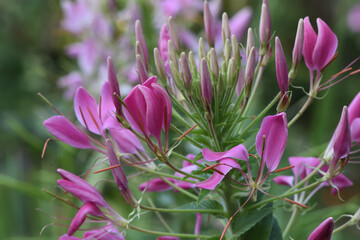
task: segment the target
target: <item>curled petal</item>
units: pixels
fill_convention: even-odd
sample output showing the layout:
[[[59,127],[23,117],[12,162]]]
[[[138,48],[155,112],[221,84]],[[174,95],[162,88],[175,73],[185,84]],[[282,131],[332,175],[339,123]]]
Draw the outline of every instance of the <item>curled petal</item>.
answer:
[[[128,182],[125,174],[121,166],[114,168],[111,170],[116,183],[118,187],[121,191],[127,191],[128,189]],[[110,166],[114,166],[119,164],[119,161],[115,152],[113,148],[112,144],[110,140],[107,140],[106,142],[107,154],[109,159],[110,165]]]
[[[350,129],[351,134],[351,138],[352,142],[355,142],[360,143],[360,118],[357,118],[352,122],[351,127],[351,131]]]
[[[79,210],[72,221],[69,227],[68,231],[68,235],[70,235],[70,236],[74,234],[84,222],[87,216],[87,214],[90,214],[96,217],[104,216],[103,215],[102,211],[93,203],[91,202],[86,202]]]
[[[286,114],[283,112],[273,116],[269,116],[265,117],[262,123],[258,134],[256,138],[256,148],[258,155],[263,157],[267,167],[270,172],[274,171],[277,167],[280,161],[284,151],[286,145],[288,133]],[[263,138],[265,135],[265,147],[263,144]],[[265,148],[263,153],[263,146]]]
[[[87,148],[92,148],[94,147],[90,140],[88,139],[87,135],[82,132],[73,125],[66,117],[62,116],[54,116],[44,121],[44,125],[47,130],[57,138],[61,141],[66,143],[76,148],[84,149]]]
[[[296,178],[300,177],[301,180],[305,178],[308,174],[314,170],[310,167],[315,167],[319,164],[319,160],[317,158],[311,157],[290,157],[289,160],[290,165],[295,167],[294,168],[292,168],[292,170]]]
[[[360,117],[360,91],[352,101],[348,107],[349,123],[352,124],[352,123],[355,119]]]
[[[220,165],[216,167],[216,170],[210,178],[202,182],[196,183],[196,185],[197,187],[206,189],[211,190],[215,189],[215,188],[222,180],[229,171],[234,168],[240,168],[240,166],[238,163],[238,162],[231,158],[227,158],[220,160],[220,163],[227,164],[225,165]],[[221,172],[222,174],[218,173]]]
[[[153,192],[157,192],[166,191],[172,189],[172,186],[169,185],[164,181],[160,178],[156,178],[151,180],[150,180],[139,185],[139,189],[140,191]],[[174,183],[175,182],[173,179],[169,178],[168,179],[168,180]]]
[[[330,217],[320,224],[310,235],[308,239],[309,240],[330,240],[334,226],[334,222],[332,217]]]
[[[225,158],[232,158],[247,161],[249,156],[247,151],[244,145],[240,144],[225,152],[214,152],[206,148],[202,149],[203,156],[206,161],[216,161],[221,160]]]
[[[317,20],[318,31],[318,35],[316,43],[313,51],[312,58],[314,65],[315,68],[319,71],[320,71],[328,64],[331,59],[335,54],[337,48],[338,42],[337,36],[333,33],[326,23],[319,18]]]

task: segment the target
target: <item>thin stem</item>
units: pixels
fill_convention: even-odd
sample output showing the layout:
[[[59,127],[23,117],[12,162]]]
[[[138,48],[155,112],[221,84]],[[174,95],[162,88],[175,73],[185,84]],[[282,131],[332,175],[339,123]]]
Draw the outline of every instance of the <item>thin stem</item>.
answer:
[[[176,152],[173,152],[172,155],[173,155],[188,162],[192,164],[194,164],[202,168],[204,167],[203,165],[195,161],[195,162],[180,154]]]
[[[184,175],[185,176],[201,180],[201,181],[205,179],[204,178],[194,175],[190,173],[185,172],[178,168],[174,165],[173,165],[168,159],[165,163],[171,168],[177,172]]]
[[[185,195],[195,200],[199,199],[198,198],[197,196],[183,189],[167,179],[168,178],[162,177],[160,177],[163,181]]]
[[[299,210],[299,207],[297,206],[293,206],[293,211],[286,227],[284,231],[283,232],[283,238],[285,239],[288,234],[288,233],[290,230],[291,226],[292,226],[297,215]]]
[[[164,219],[159,211],[155,211],[155,213],[159,219],[160,221],[169,232],[172,233],[174,232]],[[151,206],[151,208],[155,208],[155,206],[152,200],[150,199],[152,198],[149,198],[147,199],[149,203]]]
[[[288,128],[302,115],[309,106],[316,95],[314,96],[311,92],[307,100],[300,110],[292,119],[288,124]]]
[[[212,214],[218,214],[223,215],[227,214],[225,212],[221,210],[211,209],[186,209],[174,208],[176,209],[160,208],[144,206],[140,205],[139,207],[146,210],[158,212],[177,213],[193,213]]]
[[[186,234],[182,233],[172,233],[156,231],[145,229],[138,227],[129,224],[128,227],[133,230],[149,234],[161,236],[173,236],[183,238],[193,238],[208,239],[213,238],[213,236],[203,235]]]
[[[204,147],[203,145],[192,138],[189,136],[187,135],[183,137],[185,139],[189,141],[194,145],[199,148],[203,148]],[[172,124],[171,123],[170,128],[176,132],[180,135],[184,134],[183,133],[183,131],[182,131]]]
[[[213,139],[215,144],[215,147],[217,151],[221,151],[220,145],[218,139],[214,130],[212,121],[210,119],[209,121],[209,128]]]

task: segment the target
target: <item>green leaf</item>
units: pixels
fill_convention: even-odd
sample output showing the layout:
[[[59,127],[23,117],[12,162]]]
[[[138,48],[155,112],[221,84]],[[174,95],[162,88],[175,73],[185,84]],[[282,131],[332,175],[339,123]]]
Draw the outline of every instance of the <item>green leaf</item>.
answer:
[[[211,190],[206,189],[202,189],[201,188],[200,193],[198,197],[197,204],[198,206],[201,201],[202,201],[204,197],[208,195],[211,191]]]
[[[260,221],[253,227],[244,234],[242,235],[241,236],[242,239],[251,240],[266,240],[268,239],[272,229],[273,220],[273,216],[272,213],[270,213]]]
[[[276,218],[274,217],[273,216],[273,220],[271,232],[269,236],[268,240],[283,240],[282,236],[282,232],[278,222]]]
[[[236,234],[240,236],[241,235],[250,229],[254,226],[273,211],[274,209],[272,203],[267,204],[267,205],[260,209],[255,209],[251,211],[241,214],[236,218],[233,229],[237,229],[237,232],[233,232]]]
[[[195,209],[200,211],[198,212],[215,213],[219,213],[224,210],[223,207],[218,201],[214,200],[203,200],[198,205],[196,200],[196,202],[192,202],[182,206],[178,208],[181,209]]]

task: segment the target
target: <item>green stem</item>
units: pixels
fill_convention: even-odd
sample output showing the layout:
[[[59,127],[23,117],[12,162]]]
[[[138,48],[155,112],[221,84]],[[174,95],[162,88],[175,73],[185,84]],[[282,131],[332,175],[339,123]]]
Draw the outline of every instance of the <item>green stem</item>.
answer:
[[[285,239],[288,234],[288,233],[290,230],[291,226],[292,226],[297,215],[299,210],[299,207],[297,206],[293,206],[294,209],[293,210],[292,214],[284,231],[283,232],[283,238]]]
[[[181,115],[173,108],[172,113],[172,115],[184,125],[188,128],[189,128],[191,127],[189,123],[185,121]]]
[[[195,200],[199,199],[198,198],[197,196],[185,190],[180,187],[179,187],[170,181],[166,178],[164,177],[160,177],[161,179],[169,185],[173,187],[175,189],[187,196]]]
[[[203,145],[187,135],[183,137],[185,139],[191,142],[192,144],[201,149],[201,148],[205,147]],[[180,135],[184,134],[183,133],[183,131],[182,131],[172,124],[171,123],[170,128],[176,132]]]
[[[218,214],[223,215],[227,214],[225,212],[221,210],[211,209],[183,209],[177,208],[173,209],[161,208],[150,207],[146,206],[141,206],[140,204],[140,208],[143,209],[151,211],[159,212],[174,213],[193,213],[212,214]]]
[[[209,129],[211,133],[212,137],[214,141],[216,150],[219,152],[221,151],[220,145],[218,139],[214,130],[212,121],[210,119],[209,122]]]
[[[314,97],[313,94],[310,94],[307,100],[300,110],[299,111],[292,119],[288,124],[288,128],[302,115],[309,106],[311,103]]]
[[[160,212],[161,211],[155,211],[155,215],[159,218],[160,222],[163,224],[167,231],[170,231],[168,232],[172,233],[174,232],[162,216]],[[152,198],[149,198],[147,199],[151,207],[146,210],[155,209],[156,209],[155,205],[151,199]],[[140,206],[140,208],[144,209],[146,208],[144,208]]]
[[[156,231],[140,228],[133,225],[128,225],[129,228],[133,230],[149,234],[161,236],[173,236],[183,238],[193,238],[208,239],[213,238],[213,236],[203,235],[186,234],[182,233],[172,233]]]
[[[194,164],[202,168],[204,168],[204,165],[201,164],[195,161],[195,162],[180,154],[176,152],[173,152],[172,155],[173,155],[192,164]]]
[[[204,178],[194,175],[190,173],[185,172],[175,166],[174,166],[168,159],[165,163],[171,168],[177,172],[178,172],[184,175],[185,176],[201,180],[202,182],[204,179]]]

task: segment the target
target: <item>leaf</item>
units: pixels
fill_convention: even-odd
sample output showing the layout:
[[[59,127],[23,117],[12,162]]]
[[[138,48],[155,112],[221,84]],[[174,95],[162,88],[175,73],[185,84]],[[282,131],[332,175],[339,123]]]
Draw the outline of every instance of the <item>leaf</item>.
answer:
[[[197,201],[184,205],[178,208],[179,209],[195,209],[200,211],[198,212],[214,213],[218,213],[224,210],[223,206],[217,201],[215,200],[204,200],[197,204]]]
[[[246,212],[245,213],[238,216],[234,224],[234,229],[238,230],[238,231],[234,233],[240,236],[242,234],[249,230],[265,217],[271,213],[274,209],[274,208],[271,203],[267,204],[267,205],[260,209],[256,209],[252,211]]]
[[[260,221],[253,227],[244,234],[242,235],[241,236],[242,239],[251,240],[266,240],[268,239],[272,229],[273,220],[273,216],[272,213],[270,213]]]
[[[211,191],[211,190],[206,189],[202,189],[201,188],[200,193],[198,197],[197,204],[198,204],[202,201],[204,197],[208,195]]]
[[[271,232],[269,236],[268,240],[283,240],[282,236],[282,232],[278,222],[276,218],[274,217],[273,216],[273,220]]]

